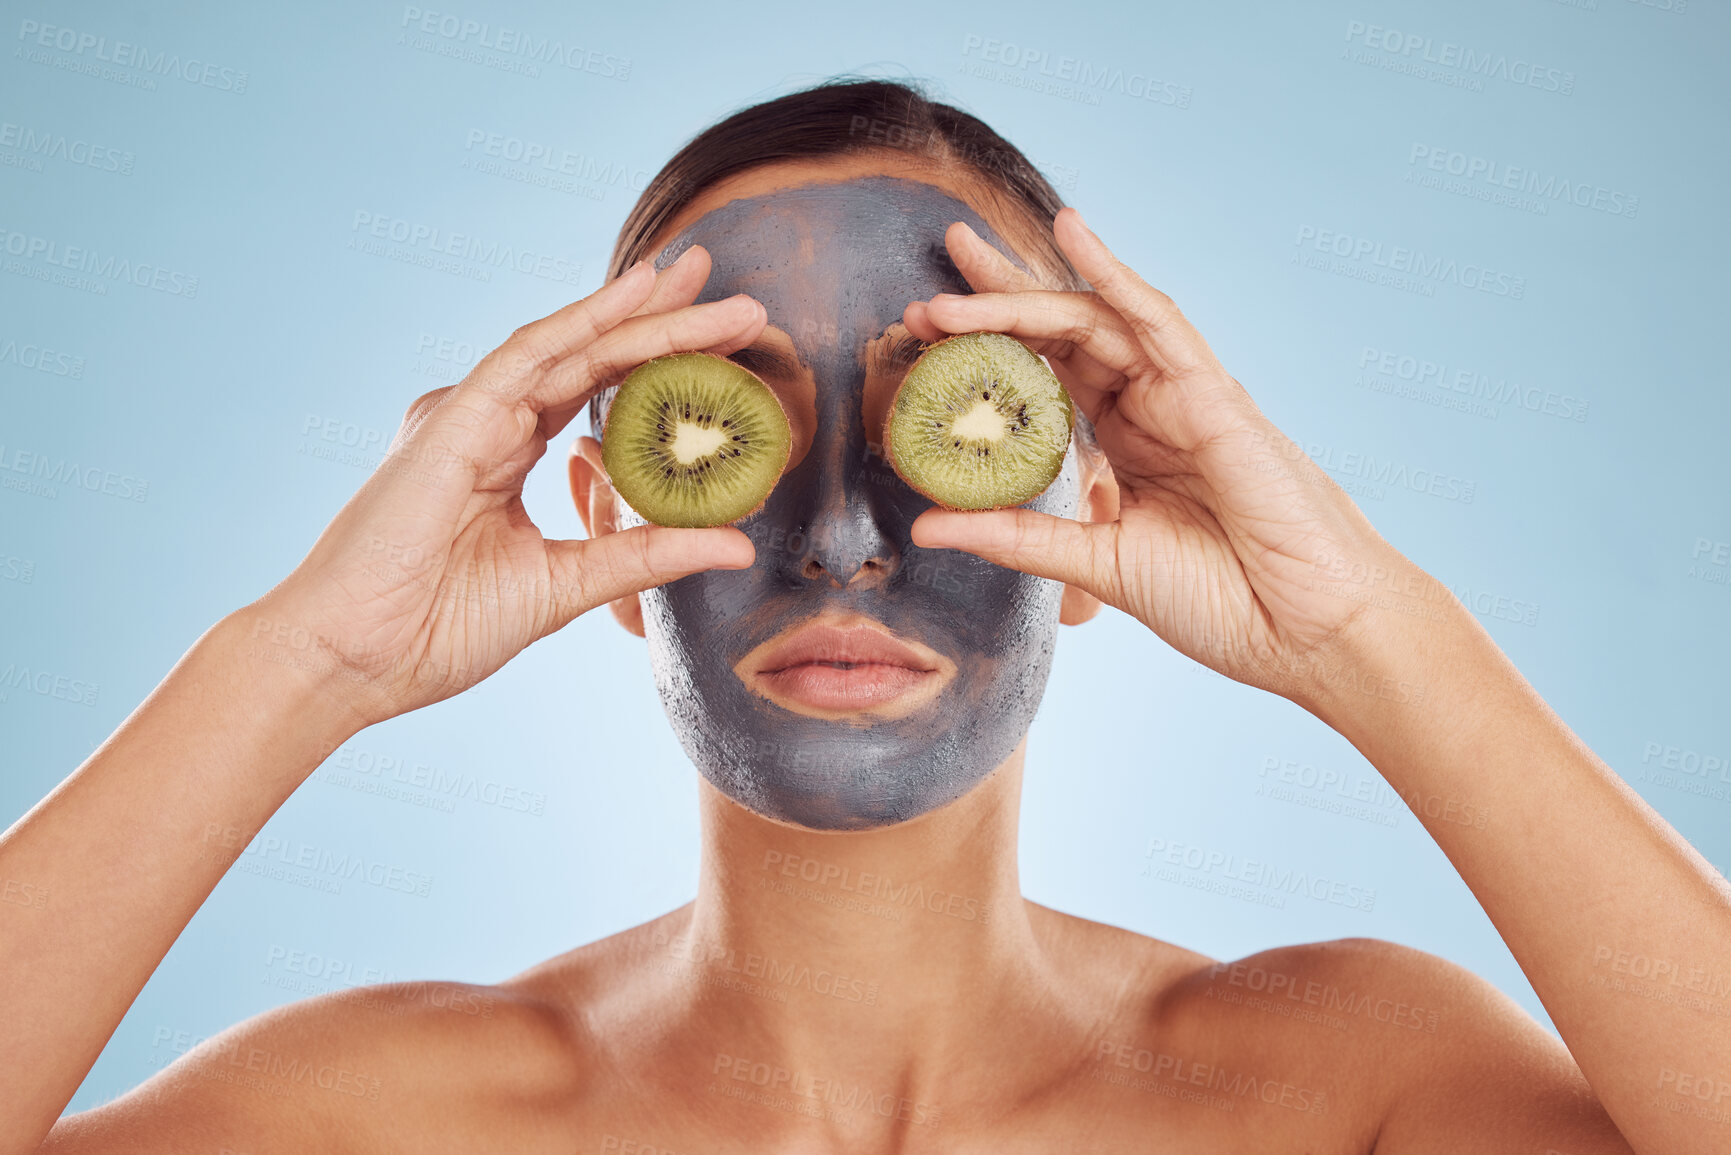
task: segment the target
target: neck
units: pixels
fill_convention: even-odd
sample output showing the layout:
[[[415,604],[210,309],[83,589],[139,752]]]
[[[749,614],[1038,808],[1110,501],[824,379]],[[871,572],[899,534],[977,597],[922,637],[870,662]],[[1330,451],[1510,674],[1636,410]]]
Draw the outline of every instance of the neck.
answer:
[[[890,1081],[896,1094],[916,1099],[919,1085],[1015,1028],[1006,1017],[1044,975],[1041,955],[1021,896],[1016,861],[1018,814],[1024,742],[992,775],[962,798],[916,820],[873,831],[832,833],[781,825],[741,808],[700,779],[703,850],[698,895],[682,925],[670,925],[663,949],[688,963],[702,1035],[724,1080],[737,1062],[765,1063],[797,1078]]]

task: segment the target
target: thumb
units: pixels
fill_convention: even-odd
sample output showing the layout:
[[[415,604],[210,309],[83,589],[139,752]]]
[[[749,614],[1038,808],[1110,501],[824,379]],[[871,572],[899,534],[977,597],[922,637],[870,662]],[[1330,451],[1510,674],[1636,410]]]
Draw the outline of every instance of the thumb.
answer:
[[[1116,523],[1094,524],[1026,509],[960,512],[933,508],[919,515],[910,530],[916,546],[959,549],[1010,569],[1071,584],[1110,604],[1119,605],[1115,563]]]
[[[743,569],[755,564],[755,549],[747,535],[734,527],[678,528],[642,525],[590,539],[549,541],[547,545],[552,578],[555,619],[548,628],[555,631],[592,608],[697,572],[713,569]]]

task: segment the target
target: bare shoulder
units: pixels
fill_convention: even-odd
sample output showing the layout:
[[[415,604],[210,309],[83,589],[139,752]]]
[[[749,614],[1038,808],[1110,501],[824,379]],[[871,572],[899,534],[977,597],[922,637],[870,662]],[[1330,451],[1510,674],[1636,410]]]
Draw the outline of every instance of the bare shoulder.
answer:
[[[1372,1148],[1379,1155],[1415,1155],[1472,1150],[1486,1153],[1563,1151],[1573,1155],[1621,1155],[1630,1151],[1563,1043],[1492,983],[1434,954],[1382,940],[1351,938],[1270,949],[1235,961],[1211,963],[1184,977],[1166,997],[1214,1023],[1247,1057],[1308,1071],[1311,1083],[1331,1089],[1331,1102],[1371,1128]]]
[[[1149,936],[1030,905],[1030,915],[1069,972],[1089,987],[1100,1013],[1087,1070],[1088,1079],[1140,1091],[1142,1102],[1179,1097],[1255,1123],[1259,1137],[1296,1143],[1294,1150],[1325,1149],[1396,1155],[1460,1152],[1589,1155],[1626,1155],[1630,1151],[1561,1041],[1487,980],[1430,953],[1378,939],[1353,938],[1280,947],[1225,962]]]
[[[237,1024],[202,1043],[138,1087],[100,1108],[61,1119],[41,1149],[59,1155],[88,1152],[234,1151],[262,1155],[272,1152],[427,1150],[417,1139],[437,1135],[446,1143],[503,1119],[549,1119],[558,1114],[581,1063],[568,1018],[520,983],[492,986],[447,982],[408,982],[357,988],[279,1007]]]

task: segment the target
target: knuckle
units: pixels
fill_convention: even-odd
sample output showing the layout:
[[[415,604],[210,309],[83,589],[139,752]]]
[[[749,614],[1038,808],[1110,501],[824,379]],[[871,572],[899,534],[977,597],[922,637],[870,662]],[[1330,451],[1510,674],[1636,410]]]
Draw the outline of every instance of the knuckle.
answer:
[[[540,321],[518,327],[497,350],[499,357],[499,375],[508,380],[524,374],[545,368],[556,359],[550,336]]]
[[[607,366],[599,362],[594,351],[586,348],[571,355],[561,367],[561,375],[569,374],[569,381],[578,385],[580,395],[588,391],[589,387],[597,383],[599,374],[608,370]]]
[[[1089,309],[1081,312],[1072,317],[1062,334],[1063,338],[1074,346],[1085,346],[1094,339],[1099,323],[1100,315],[1097,310]]]
[[[419,396],[407,406],[403,422],[404,427],[416,424],[428,413],[438,406],[455,387],[451,386],[443,386],[429,391]]]
[[[472,432],[485,424],[487,416],[478,410],[469,398],[454,398],[451,402],[440,407],[437,412],[437,423],[439,428]]]
[[[512,341],[507,341],[486,360],[469,379],[475,391],[496,398],[512,398],[521,394],[523,381],[533,378],[540,369],[533,352]]]
[[[1164,322],[1181,317],[1181,313],[1172,298],[1160,290],[1139,281],[1131,281],[1128,286],[1130,296],[1142,314],[1158,322]]]
[[[1043,293],[1034,293],[1022,298],[1025,303],[1022,309],[1017,310],[1018,314],[1024,311],[1032,318],[1036,318],[1048,324],[1062,320],[1068,314],[1067,302],[1055,295]]]
[[[472,462],[476,460],[475,446],[488,422],[484,416],[468,405],[453,403],[440,409],[437,414],[425,423],[423,431],[408,448],[425,464],[448,464],[460,461]]]

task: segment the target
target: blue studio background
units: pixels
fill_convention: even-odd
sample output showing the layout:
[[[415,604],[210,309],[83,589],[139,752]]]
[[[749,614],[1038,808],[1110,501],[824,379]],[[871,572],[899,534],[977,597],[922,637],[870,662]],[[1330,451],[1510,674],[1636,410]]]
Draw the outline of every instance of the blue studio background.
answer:
[[[731,110],[841,72],[921,78],[1018,144],[1129,264],[1174,296],[1271,417],[1349,487],[1383,534],[1458,592],[1562,717],[1721,869],[1731,861],[1731,516],[1724,365],[1727,151],[1726,9],[1688,0],[1217,1],[1069,5],[895,4],[819,14],[805,4],[639,6],[549,3],[201,5],[42,3],[10,7],[0,84],[0,825],[22,815],[110,734],[205,628],[277,583],[369,473],[414,396],[454,380],[514,328],[594,289],[634,195],[683,141]],[[665,724],[641,644],[598,611],[527,651],[472,693],[359,734],[279,811],[266,835],[386,863],[428,881],[418,894],[347,881],[335,891],[238,867],[224,880],[145,989],[71,1106],[83,1110],[131,1088],[198,1038],[273,1006],[347,984],[427,976],[489,982],[688,901],[696,875],[695,775]],[[1111,610],[1064,637],[1030,747],[1022,836],[1024,891],[1045,904],[1229,958],[1281,943],[1369,934],[1430,950],[1485,976],[1548,1022],[1511,956],[1444,856],[1346,741],[1291,704],[1206,672]],[[1264,860],[1375,892],[1370,910],[1269,891],[1234,898],[1207,890],[1208,870],[1145,873],[1153,846]],[[548,536],[578,537],[559,442],[528,481],[527,506]],[[533,253],[532,271],[432,258],[417,226]],[[480,46],[480,22],[578,46],[570,67]],[[135,280],[64,268],[72,247],[153,270]],[[44,478],[64,465],[100,486]]]

